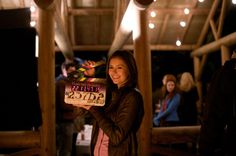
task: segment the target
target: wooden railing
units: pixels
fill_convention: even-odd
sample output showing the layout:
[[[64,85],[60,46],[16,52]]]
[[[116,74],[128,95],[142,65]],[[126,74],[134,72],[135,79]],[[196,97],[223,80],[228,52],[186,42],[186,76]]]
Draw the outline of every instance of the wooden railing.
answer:
[[[156,153],[165,155],[185,156],[183,155],[189,156],[194,155],[193,153],[186,151],[177,150],[172,148],[171,149],[171,145],[176,144],[186,143],[186,144],[190,143],[194,145],[197,145],[198,143],[200,131],[200,125],[195,125],[197,126],[188,126],[168,127],[163,127],[153,128],[152,131],[152,148],[151,146],[152,153]]]
[[[10,154],[7,155],[12,156],[31,156],[36,155],[41,156],[40,135],[40,131],[33,131],[27,130],[29,131],[0,131],[0,148],[5,149],[17,149],[17,152],[13,152]]]

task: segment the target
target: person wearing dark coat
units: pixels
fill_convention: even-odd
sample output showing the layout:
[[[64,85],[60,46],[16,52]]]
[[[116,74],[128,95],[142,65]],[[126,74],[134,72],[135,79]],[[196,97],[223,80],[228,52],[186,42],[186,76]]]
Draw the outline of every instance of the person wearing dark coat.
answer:
[[[209,87],[207,95],[205,110],[202,123],[200,132],[199,151],[202,156],[236,156],[236,151],[235,146],[236,148],[236,53],[234,50],[231,60],[225,62],[223,66],[214,76]]]
[[[199,98],[196,85],[192,76],[191,73],[187,72],[185,72],[181,74],[181,75],[179,83],[179,87],[181,96],[180,104],[178,108],[178,114],[180,118],[180,124],[186,126],[196,125],[197,123],[197,102],[199,99]]]
[[[70,62],[64,61],[61,66],[61,72],[62,72],[58,77],[57,75],[55,84],[56,96],[56,141],[57,155],[60,156],[71,156],[74,151],[75,154],[75,152],[74,148],[76,139],[75,126],[75,120],[82,119],[79,121],[83,121],[83,118],[84,110],[78,108],[65,102],[64,100],[65,94],[65,87],[68,80],[68,76],[77,70],[78,65],[76,61]],[[92,67],[83,72],[85,76],[88,76],[92,77],[95,73],[95,69]],[[90,61],[85,61],[80,65],[83,66],[91,66],[95,64],[95,63],[96,62],[88,60]],[[84,125],[83,126],[83,122],[77,126],[78,130],[82,130]]]
[[[101,107],[96,106],[80,105],[75,105],[84,108],[90,112],[94,119],[93,126],[90,150],[91,148],[91,156],[138,156],[138,131],[142,121],[144,114],[143,98],[140,92],[137,88],[138,78],[138,74],[135,60],[132,53],[128,52],[120,51],[115,51],[109,58],[107,66],[107,98],[105,106]]]

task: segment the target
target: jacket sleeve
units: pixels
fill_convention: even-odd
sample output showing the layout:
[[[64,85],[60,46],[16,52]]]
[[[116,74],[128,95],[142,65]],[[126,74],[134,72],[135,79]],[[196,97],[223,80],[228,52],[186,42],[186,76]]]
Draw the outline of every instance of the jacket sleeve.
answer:
[[[160,119],[164,118],[170,114],[174,111],[176,111],[180,103],[180,96],[178,93],[169,101],[168,102],[168,106],[166,110],[167,111],[160,111],[156,119],[156,120],[160,120]]]

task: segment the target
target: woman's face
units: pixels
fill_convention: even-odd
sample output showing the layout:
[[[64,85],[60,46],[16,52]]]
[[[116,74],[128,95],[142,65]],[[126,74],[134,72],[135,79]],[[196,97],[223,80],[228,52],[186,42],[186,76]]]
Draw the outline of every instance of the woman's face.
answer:
[[[168,81],[166,85],[167,91],[170,93],[174,91],[175,87],[175,83],[172,81]]]
[[[109,71],[108,69],[109,75],[114,84],[116,84],[118,87],[119,88],[121,87],[126,83],[128,75],[128,68],[124,61],[120,58],[119,57],[115,57],[110,60],[109,67]]]

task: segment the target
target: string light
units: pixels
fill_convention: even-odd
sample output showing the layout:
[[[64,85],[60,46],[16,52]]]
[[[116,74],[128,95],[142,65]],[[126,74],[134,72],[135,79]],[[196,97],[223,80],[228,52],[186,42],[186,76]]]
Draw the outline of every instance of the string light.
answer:
[[[182,43],[181,42],[178,38],[176,41],[176,46],[181,46]]]
[[[149,23],[149,27],[150,29],[154,29],[155,28],[155,24],[153,23]]]
[[[36,10],[35,6],[31,5],[30,8],[31,13],[34,13]]]
[[[185,27],[186,26],[186,22],[184,21],[180,21],[180,25],[181,27]]]
[[[31,27],[35,27],[36,25],[36,21],[31,21],[30,24]]]
[[[190,10],[187,8],[184,9],[184,14],[187,14],[185,15],[189,14]]]
[[[152,17],[156,17],[156,12],[155,11],[151,11],[150,16]]]

